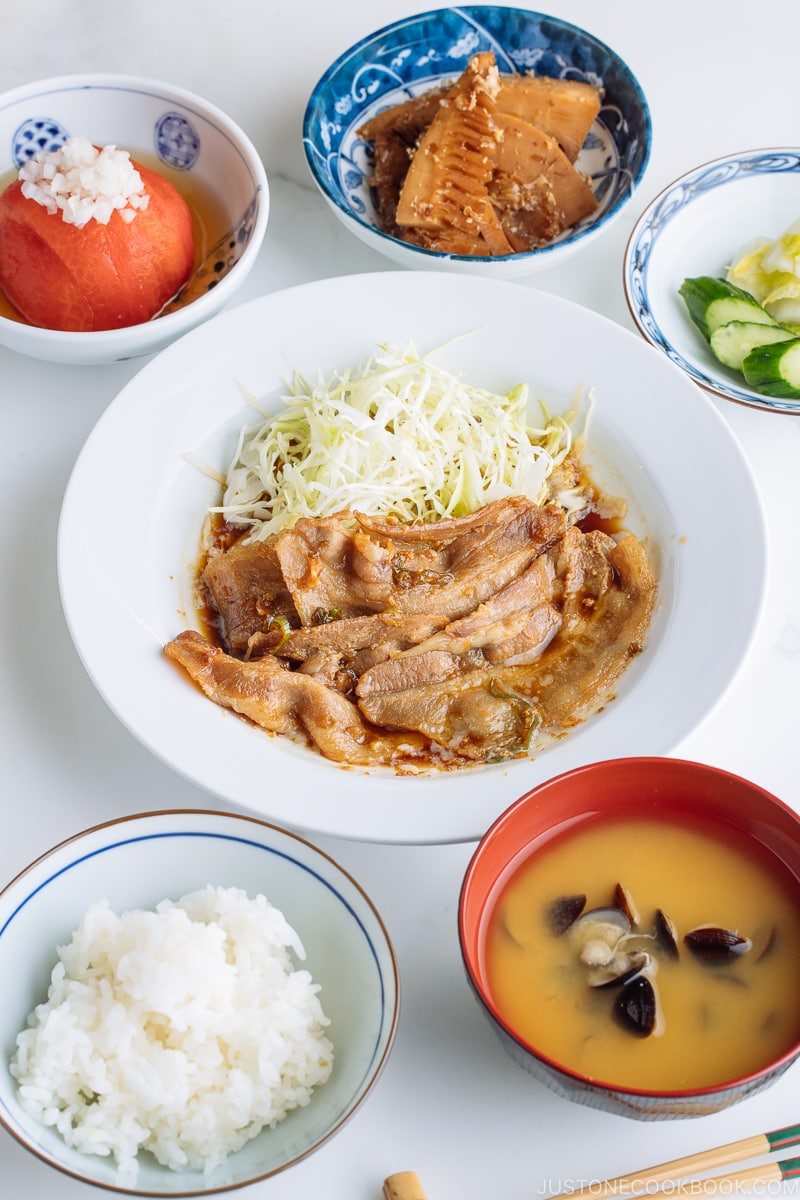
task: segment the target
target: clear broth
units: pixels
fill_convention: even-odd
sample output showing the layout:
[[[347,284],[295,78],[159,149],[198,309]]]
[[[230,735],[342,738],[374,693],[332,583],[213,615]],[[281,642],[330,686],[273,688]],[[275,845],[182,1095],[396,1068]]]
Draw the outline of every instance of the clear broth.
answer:
[[[765,850],[761,861],[754,861],[752,845],[732,827],[724,839],[698,822],[679,827],[664,820],[633,816],[625,819],[589,819],[545,845],[519,867],[503,887],[488,921],[484,949],[489,990],[499,1013],[520,1038],[555,1062],[592,1079],[633,1089],[672,1091],[717,1086],[764,1067],[800,1041],[800,999],[795,966],[800,959],[800,883],[784,864]],[[618,881],[626,886],[641,916],[637,928],[651,932],[656,908],[668,913],[678,930],[679,956],[676,961],[658,952],[654,980],[659,1006],[659,1020],[651,1036],[642,1037],[621,1026],[611,1014],[618,988],[591,988],[571,938],[551,932],[548,916],[550,902],[569,894],[587,894],[586,909],[611,906]],[[704,923],[736,931],[752,939],[751,951],[717,966],[699,961],[683,942],[684,933]]]

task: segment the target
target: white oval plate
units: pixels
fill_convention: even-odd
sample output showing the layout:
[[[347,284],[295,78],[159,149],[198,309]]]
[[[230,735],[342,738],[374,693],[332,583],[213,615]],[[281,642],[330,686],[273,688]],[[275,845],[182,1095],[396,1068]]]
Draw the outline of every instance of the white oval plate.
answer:
[[[767,411],[800,414],[800,403],[762,395],[749,387],[740,372],[722,366],[691,319],[678,290],[686,277],[723,276],[739,249],[757,237],[776,238],[800,215],[800,149],[779,148],[737,153],[701,165],[677,179],[652,201],[631,231],[624,258],[623,281],[629,310],[641,333],[707,391],[722,398]]]
[[[669,754],[721,700],[749,647],[764,599],[767,541],[758,491],[740,447],[710,401],[673,364],[638,337],[588,310],[523,285],[438,274],[388,272],[324,280],[260,298],[222,315],[176,343],[143,368],[103,413],[77,460],[63,503],[58,539],[58,569],[63,608],[77,649],[99,692],[124,724],[157,756],[213,795],[297,829],[370,841],[423,844],[476,840],[509,804],[540,780],[604,757]],[[614,701],[536,758],[412,778],[337,766],[288,740],[272,736],[207,700],[161,652],[180,630],[194,625],[191,588],[203,511],[218,500],[217,488],[196,462],[226,470],[241,426],[255,418],[243,395],[280,398],[295,368],[311,373],[356,365],[382,342],[404,347],[410,340],[422,354],[440,347],[435,361],[477,385],[502,391],[522,381],[555,412],[568,410],[579,387],[595,392],[587,458],[599,484],[632,500],[628,526],[646,538],[660,579],[660,600],[644,652],[627,668]]]

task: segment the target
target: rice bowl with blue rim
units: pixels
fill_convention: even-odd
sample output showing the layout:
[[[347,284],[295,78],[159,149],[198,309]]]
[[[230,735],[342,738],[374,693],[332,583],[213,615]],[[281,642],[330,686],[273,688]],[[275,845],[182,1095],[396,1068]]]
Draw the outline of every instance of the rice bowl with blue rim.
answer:
[[[343,1126],[367,1096],[386,1063],[396,1032],[399,1005],[398,976],[394,953],[379,914],[358,884],[325,853],[296,835],[253,818],[228,813],[187,810],[147,813],[120,819],[78,834],[45,853],[0,892],[0,967],[7,987],[1,1029],[6,1068],[0,1072],[0,1124],[38,1158],[72,1177],[125,1194],[184,1196],[222,1192],[274,1175],[316,1150]],[[136,1176],[119,1172],[110,1158],[86,1154],[67,1146],[55,1129],[39,1124],[21,1105],[9,1067],[17,1036],[35,1005],[44,1001],[58,946],[65,945],[91,905],[104,897],[114,911],[153,907],[165,898],[175,899],[206,886],[243,889],[251,897],[262,894],[281,911],[306,947],[305,965],[319,986],[334,1057],[333,1073],[306,1105],[295,1109],[273,1129],[265,1129],[211,1172],[167,1169],[143,1152]]]

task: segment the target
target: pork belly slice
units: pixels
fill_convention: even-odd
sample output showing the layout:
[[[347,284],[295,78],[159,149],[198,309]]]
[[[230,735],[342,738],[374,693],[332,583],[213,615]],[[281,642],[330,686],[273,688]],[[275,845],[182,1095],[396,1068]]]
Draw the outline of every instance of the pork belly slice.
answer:
[[[361,675],[355,690],[360,699],[388,692],[398,692],[441,682],[462,673],[459,656],[446,650],[431,649],[406,657],[393,658],[369,669]]]
[[[265,631],[273,616],[281,616],[296,625],[299,619],[291,595],[286,586],[275,550],[275,537],[263,541],[250,544],[239,543],[225,552],[210,556],[203,573],[203,579],[220,619],[220,631],[223,643],[231,654],[241,658],[247,652],[249,640],[254,634]]]
[[[379,612],[387,607],[393,588],[391,547],[361,530],[354,522],[350,514],[343,513],[320,519],[301,518],[295,525],[276,536],[275,551],[286,586],[291,594],[302,625],[307,626],[319,623],[332,613],[347,618]]]
[[[443,624],[442,619],[423,614],[409,614],[381,613],[362,617],[334,620],[321,625],[303,628],[292,632],[278,652],[282,657],[303,662],[311,655],[324,651],[334,650],[348,660],[358,652],[367,649],[385,648],[386,654],[403,650],[427,638]]]
[[[656,601],[657,585],[643,546],[633,534],[626,534],[608,550],[608,560],[613,572],[609,586],[595,597],[591,606],[584,606],[582,619],[574,619],[567,634],[557,636],[541,663],[533,667],[524,691],[535,701],[545,729],[564,730],[576,724],[591,707],[612,698],[612,689],[632,659],[642,651]]]
[[[443,618],[421,614],[401,615],[387,612],[367,616],[332,620],[321,625],[305,627],[285,635],[279,630],[254,634],[248,644],[247,659],[257,659],[272,654],[303,671],[323,679],[328,685],[346,693],[351,692],[357,679],[365,670],[405,650],[428,637],[445,623]]]
[[[466,616],[449,624],[416,645],[364,671],[356,687],[357,696],[363,697],[447,678],[461,671],[509,660],[514,662],[538,656],[554,635],[560,624],[560,615],[550,602],[555,572],[553,551],[541,555],[519,576]]]
[[[524,516],[537,506],[525,496],[515,495],[487,503],[467,516],[446,518],[426,523],[420,522],[404,523],[398,519],[371,516],[356,511],[353,515],[360,527],[367,532],[400,543],[424,543],[434,545],[445,542],[452,543],[465,535],[473,535],[477,532],[484,539],[519,516]]]
[[[523,573],[501,588],[469,614],[447,625],[443,631],[433,635],[408,653],[416,653],[430,649],[447,649],[459,655],[479,648],[490,661],[500,661],[520,652],[521,647],[504,654],[501,649],[512,641],[517,644],[523,631],[529,630],[537,649],[543,648],[544,639],[548,640],[560,622],[560,616],[550,604],[555,574],[555,565],[552,550],[538,555]]]
[[[313,626],[330,613],[348,619],[387,611],[401,615],[426,614],[449,621],[467,613],[528,566],[534,557],[555,541],[567,526],[562,508],[542,508],[522,496],[491,503],[469,517],[413,525],[369,519],[359,514],[340,514],[319,520],[303,519],[276,537],[275,552],[302,625]]]
[[[396,691],[384,691],[359,699],[359,707],[368,720],[382,727],[420,732],[433,743],[467,760],[480,761],[520,753],[526,749],[535,723],[535,709],[526,699],[513,694],[497,681],[496,675],[485,670],[475,670]],[[414,658],[403,661],[406,668],[414,665]]]
[[[512,554],[522,545],[530,546],[536,555],[548,548],[566,530],[566,517],[562,506],[539,506],[522,495],[489,504],[479,511],[484,514],[481,522],[464,534],[459,534],[451,543],[449,549],[450,570],[454,571],[482,564],[488,565],[507,555]]]
[[[526,570],[534,559],[556,541],[567,527],[563,509],[556,507],[539,507],[528,500],[521,503],[504,502],[496,507],[491,504],[484,523],[453,539],[448,548],[448,569],[440,580],[418,579],[413,587],[395,592],[392,603],[396,610],[407,614],[424,612],[441,615],[452,621],[465,616]]]
[[[376,732],[368,727],[356,705],[313,675],[285,670],[271,655],[254,662],[243,663],[215,647],[196,631],[184,631],[165,646],[165,655],[182,667],[211,700],[244,716],[268,731],[291,736],[305,734],[327,758],[337,762],[368,766],[391,763],[423,754],[427,745],[425,739],[415,735]]]
[[[604,534],[583,534],[575,528],[554,551],[553,610],[561,605],[568,616],[533,662],[476,665],[475,652],[448,655],[443,648],[450,627],[398,661],[405,667],[420,659],[420,671],[403,675],[395,660],[372,669],[360,679],[357,690],[361,709],[367,720],[390,729],[417,730],[435,742],[463,756],[481,760],[521,750],[533,725],[546,733],[560,733],[586,717],[590,711],[611,698],[611,690],[633,657],[641,651],[656,599],[656,584],[643,547],[633,535],[625,535],[618,542]],[[435,677],[424,679],[424,666],[435,666]],[[466,648],[454,638],[450,647]]]

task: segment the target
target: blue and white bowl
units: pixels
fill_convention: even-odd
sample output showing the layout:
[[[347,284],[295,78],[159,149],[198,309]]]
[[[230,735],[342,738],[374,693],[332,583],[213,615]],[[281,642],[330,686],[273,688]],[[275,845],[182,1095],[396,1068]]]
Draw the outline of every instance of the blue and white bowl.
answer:
[[[0,1070],[0,1125],[45,1163],[80,1181],[131,1195],[185,1197],[228,1191],[278,1174],[326,1143],[360,1107],[384,1068],[394,1040],[399,1012],[399,977],[393,949],[379,913],[357,882],[326,853],[294,834],[251,817],[222,812],[185,810],[147,813],[111,821],[70,838],[36,860],[0,892],[0,976],[4,982],[0,1024],[3,1064]],[[22,1108],[9,1067],[17,1036],[34,1006],[46,999],[50,972],[56,961],[56,947],[67,943],[90,906],[105,898],[114,912],[153,907],[163,899],[174,900],[207,886],[243,889],[252,898],[261,893],[282,912],[305,946],[307,968],[320,988],[320,1002],[331,1023],[325,1030],[333,1045],[334,1071],[305,1107],[295,1108],[278,1126],[263,1131],[211,1172],[170,1170],[143,1153],[136,1177],[118,1171],[112,1160],[71,1149],[53,1129],[42,1126]]]
[[[513,7],[480,6],[436,10],[399,20],[362,39],[333,63],[314,88],[304,114],[303,143],[308,166],[320,191],[342,223],[361,240],[404,267],[476,272],[498,278],[513,279],[554,264],[594,239],[624,210],[642,177],[650,155],[651,123],[647,101],[634,75],[614,51],[586,31],[552,16]],[[532,73],[584,81],[603,89],[603,104],[576,165],[588,176],[599,203],[594,213],[551,244],[534,251],[495,258],[451,255],[412,246],[379,230],[371,187],[371,147],[357,136],[360,127],[379,112],[458,77],[474,54],[492,49],[502,73]]]
[[[39,328],[0,314],[0,345],[43,360],[76,365],[104,364],[155,353],[184,333],[213,316],[236,295],[254,265],[266,233],[269,211],[269,188],[264,166],[250,139],[226,114],[200,97],[177,86],[135,76],[108,74],[78,74],[51,78],[24,85],[0,95],[0,179],[8,183],[16,170],[39,150],[56,150],[69,136],[86,136],[97,145],[115,145],[145,160],[145,165],[169,170],[179,189],[190,193],[211,192],[217,209],[217,224],[221,232],[189,282],[191,301],[145,323],[120,329],[91,332],[67,332]]]
[[[623,280],[628,307],[641,334],[687,373],[691,379],[715,396],[767,411],[800,414],[799,403],[763,395],[749,388],[741,374],[720,364],[692,320],[678,290],[686,277],[724,276],[730,263],[747,243],[760,236],[775,239],[800,215],[800,148],[755,149],[733,154],[702,164],[679,177],[652,200],[635,224],[625,250]]]

